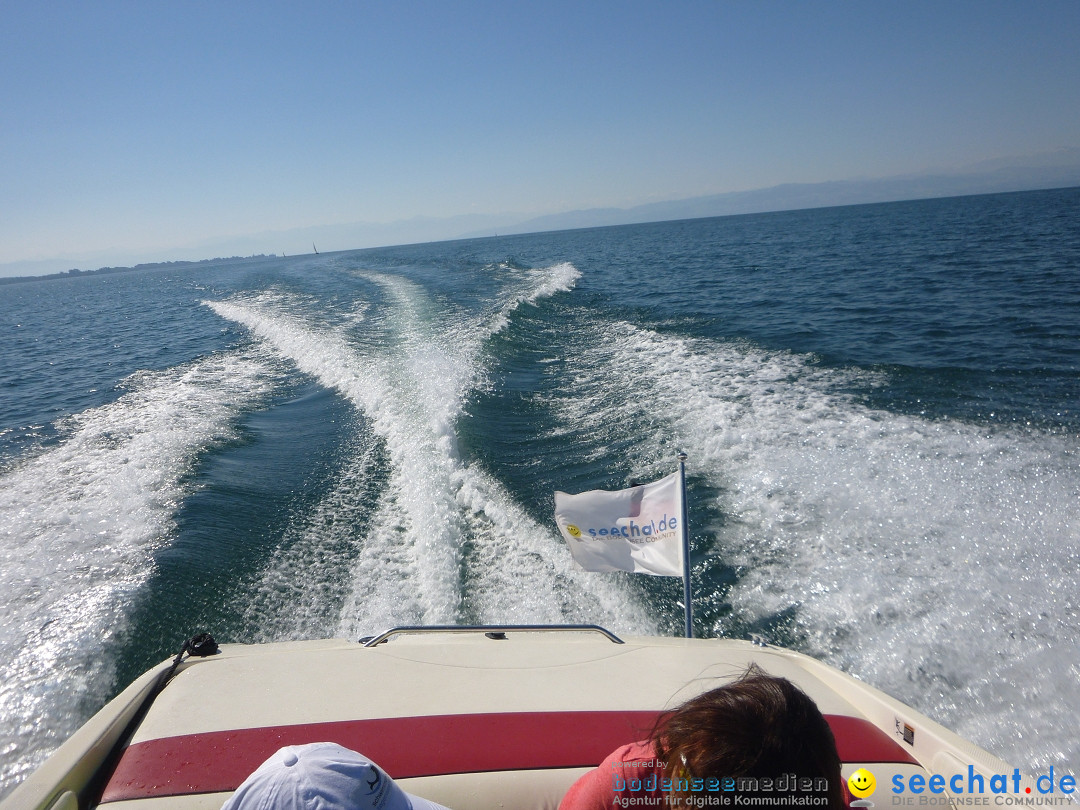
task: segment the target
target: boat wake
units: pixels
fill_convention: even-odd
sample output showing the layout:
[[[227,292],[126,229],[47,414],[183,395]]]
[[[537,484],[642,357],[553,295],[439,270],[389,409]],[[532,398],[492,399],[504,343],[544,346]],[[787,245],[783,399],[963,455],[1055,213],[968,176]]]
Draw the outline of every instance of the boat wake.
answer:
[[[173,513],[191,486],[189,477],[202,453],[235,438],[237,415],[256,406],[269,391],[274,372],[266,357],[257,352],[220,354],[161,372],[141,372],[125,380],[126,393],[110,404],[69,417],[60,429],[65,437],[58,445],[18,464],[0,478],[0,591],[6,595],[4,612],[0,617],[0,754],[0,784],[9,783],[28,770],[71,733],[111,695],[116,648],[122,643],[132,605],[154,569],[154,552],[174,538]]]
[[[504,329],[519,305],[533,302],[572,286],[578,272],[567,264],[542,272],[530,271],[491,313],[483,330],[466,316],[438,306],[419,285],[401,277],[369,273],[357,274],[378,289],[383,312],[369,324],[319,325],[298,314],[303,304],[274,294],[206,302],[218,315],[245,326],[257,340],[351,402],[360,416],[355,454],[334,490],[319,505],[296,521],[286,544],[256,582],[247,621],[265,639],[311,637],[329,632],[353,638],[397,624],[437,623],[593,621],[640,632],[655,632],[655,625],[616,583],[596,583],[574,568],[552,527],[538,525],[479,464],[462,461],[456,427],[466,397],[486,383],[481,358],[487,338]],[[280,597],[281,582],[305,583],[299,609]],[[341,560],[353,561],[343,590],[339,576]],[[357,333],[367,326],[380,332],[378,341]],[[338,615],[335,628],[326,617]]]
[[[717,560],[732,569],[730,587],[706,582],[700,611],[710,635],[740,637],[753,630],[829,661],[908,703],[1009,760],[1036,769],[1080,760],[1080,746],[1060,718],[1080,714],[1080,600],[1074,584],[1080,572],[1080,483],[1076,439],[1018,427],[991,428],[949,419],[932,420],[867,408],[849,392],[888,382],[880,373],[824,367],[812,357],[763,351],[753,346],[665,335],[627,323],[578,332],[571,379],[550,395],[560,423],[603,438],[603,446],[629,446],[636,472],[657,476],[670,470],[670,447],[686,447],[692,455],[687,469],[711,501],[699,505],[712,522],[694,533],[712,539],[696,569],[703,577]],[[1037,704],[1016,702],[1035,683],[1041,693]],[[612,390],[611,380],[634,380],[630,396]]]

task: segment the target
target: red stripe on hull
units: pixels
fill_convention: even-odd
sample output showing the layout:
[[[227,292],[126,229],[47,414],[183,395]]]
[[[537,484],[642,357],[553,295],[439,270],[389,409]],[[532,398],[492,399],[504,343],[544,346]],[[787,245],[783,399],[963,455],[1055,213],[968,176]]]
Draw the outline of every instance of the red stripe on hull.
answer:
[[[618,746],[647,737],[660,713],[646,711],[472,714],[387,718],[243,729],[162,738],[130,745],[124,752],[103,793],[101,802],[178,795],[232,791],[279,747],[329,740],[364,753],[396,779],[457,773],[558,768],[595,767]],[[828,715],[841,757],[844,761],[918,763],[887,734],[862,719]]]

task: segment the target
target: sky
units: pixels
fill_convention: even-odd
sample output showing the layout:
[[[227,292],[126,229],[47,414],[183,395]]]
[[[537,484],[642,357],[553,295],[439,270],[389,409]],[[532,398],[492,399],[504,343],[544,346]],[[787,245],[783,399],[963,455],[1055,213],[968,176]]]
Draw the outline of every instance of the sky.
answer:
[[[1080,147],[1080,1],[802,0],[574,0],[570,2],[451,0],[262,2],[6,0],[0,6],[0,276],[34,265],[49,273],[57,262],[84,269],[140,259],[208,258],[235,237],[267,233],[266,252],[308,252],[288,231],[351,222],[384,223],[475,214],[535,216],[591,207],[617,207],[778,185],[957,170],[978,162]],[[416,221],[416,241],[424,238],[424,220]]]

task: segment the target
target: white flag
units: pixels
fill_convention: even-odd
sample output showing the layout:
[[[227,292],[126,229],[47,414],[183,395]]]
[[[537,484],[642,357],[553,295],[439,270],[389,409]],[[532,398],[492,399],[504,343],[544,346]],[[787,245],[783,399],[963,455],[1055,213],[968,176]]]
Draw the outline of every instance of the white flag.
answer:
[[[674,473],[655,482],[618,491],[595,490],[573,495],[555,492],[555,515],[557,524],[576,562],[587,571],[624,571],[662,576],[682,576],[682,492],[679,473]]]

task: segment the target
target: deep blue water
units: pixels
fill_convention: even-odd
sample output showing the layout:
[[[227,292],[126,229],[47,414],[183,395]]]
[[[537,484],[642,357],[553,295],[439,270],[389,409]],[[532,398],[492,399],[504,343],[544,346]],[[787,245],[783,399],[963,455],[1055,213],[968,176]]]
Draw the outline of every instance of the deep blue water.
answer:
[[[688,451],[697,634],[739,637],[754,632],[822,658],[890,692],[1021,767],[1076,766],[1080,754],[1071,719],[1080,711],[1080,287],[1080,189],[1071,189],[651,224],[24,282],[0,287],[0,792],[13,783],[126,681],[174,652],[188,635],[208,628],[223,642],[366,634],[400,623],[593,621],[627,633],[680,633],[677,579],[588,574],[574,569],[552,520],[552,491],[618,487],[671,472],[678,449]]]

